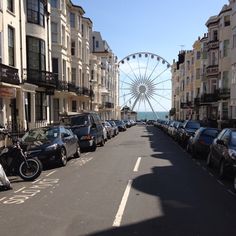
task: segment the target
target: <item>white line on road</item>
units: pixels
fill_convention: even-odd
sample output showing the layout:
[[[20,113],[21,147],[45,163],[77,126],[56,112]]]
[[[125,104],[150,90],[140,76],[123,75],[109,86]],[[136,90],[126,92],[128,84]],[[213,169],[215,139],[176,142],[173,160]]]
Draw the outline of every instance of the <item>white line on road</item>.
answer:
[[[210,171],[209,174],[211,177],[215,177],[214,176]]]
[[[138,157],[137,161],[136,162],[135,166],[133,170],[135,172],[137,172],[141,161],[141,157]]]
[[[38,182],[42,179],[38,179],[32,182],[33,184]]]
[[[123,196],[118,210],[114,221],[112,226],[117,227],[119,227],[121,223],[122,218],[125,208],[128,198],[132,183],[132,180],[129,180]]]
[[[27,187],[23,187],[15,191],[13,192],[16,193],[17,193],[21,191]]]
[[[4,197],[0,199],[0,201],[2,201],[7,198],[5,197]]]
[[[235,192],[233,192],[233,191],[229,189],[227,190],[231,195],[236,196]]]
[[[221,185],[224,186],[224,183],[219,180],[216,181]]]
[[[58,171],[56,170],[55,170],[51,172],[46,175],[47,177],[55,173],[56,172]]]

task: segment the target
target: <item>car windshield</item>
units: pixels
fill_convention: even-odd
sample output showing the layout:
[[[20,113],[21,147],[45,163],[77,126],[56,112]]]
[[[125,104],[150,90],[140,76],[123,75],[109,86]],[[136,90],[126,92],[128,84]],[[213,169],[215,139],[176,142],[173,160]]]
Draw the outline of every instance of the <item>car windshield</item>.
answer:
[[[197,122],[188,122],[186,126],[186,128],[191,128],[196,129],[200,128],[200,124]]]
[[[88,123],[88,117],[86,116],[74,116],[76,117],[71,117],[70,122],[71,120],[71,125],[87,125]]]
[[[22,141],[25,142],[40,141],[44,141],[53,140],[57,138],[58,138],[59,134],[59,129],[58,127],[48,128],[49,127],[45,128],[45,127],[43,128],[39,128],[28,131],[22,138]]]
[[[231,134],[231,145],[236,147],[236,131],[233,131]]]
[[[214,138],[218,135],[219,131],[220,130],[212,129],[206,129],[203,133],[203,135],[208,136]]]

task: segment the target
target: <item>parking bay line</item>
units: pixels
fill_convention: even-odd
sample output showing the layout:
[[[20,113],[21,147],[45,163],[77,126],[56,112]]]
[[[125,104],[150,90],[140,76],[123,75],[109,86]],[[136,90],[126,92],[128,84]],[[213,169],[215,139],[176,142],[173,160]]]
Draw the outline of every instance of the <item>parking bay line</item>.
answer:
[[[4,200],[5,199],[7,198],[5,197],[4,197],[0,199],[0,202]]]
[[[129,195],[130,189],[131,189],[132,181],[133,180],[129,180],[127,185],[123,196],[116,215],[115,217],[115,221],[114,219],[113,224],[112,226],[117,227],[119,227],[121,223],[122,218],[125,208]]]
[[[46,175],[48,177],[58,171],[56,170],[55,170],[51,172]]]
[[[137,172],[141,161],[141,157],[138,157],[137,161],[136,162],[135,166],[133,170],[135,172]]]
[[[27,187],[23,187],[15,191],[13,192],[16,193],[17,193],[21,191]]]

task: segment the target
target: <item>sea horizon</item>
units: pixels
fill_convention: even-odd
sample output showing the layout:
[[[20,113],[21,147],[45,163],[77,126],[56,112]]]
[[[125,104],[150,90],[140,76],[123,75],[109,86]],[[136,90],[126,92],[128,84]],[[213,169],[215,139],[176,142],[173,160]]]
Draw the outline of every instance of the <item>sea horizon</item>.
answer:
[[[155,111],[156,115],[152,112],[148,111],[150,112],[137,112],[137,120],[157,120],[157,115],[158,117],[158,119],[167,119],[166,115],[167,117],[169,113],[167,112],[156,112]]]

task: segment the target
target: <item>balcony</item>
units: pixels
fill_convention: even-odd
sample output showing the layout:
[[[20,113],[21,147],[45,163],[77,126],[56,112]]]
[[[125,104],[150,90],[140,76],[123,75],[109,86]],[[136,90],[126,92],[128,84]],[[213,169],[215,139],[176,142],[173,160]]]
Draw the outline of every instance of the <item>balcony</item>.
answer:
[[[208,52],[210,50],[219,48],[219,41],[212,41],[208,42],[207,47],[208,45]]]
[[[202,95],[200,100],[201,104],[202,105],[211,103],[219,101],[218,100],[218,95],[215,91],[215,93],[211,93],[205,94]]]
[[[193,102],[189,101],[185,102],[181,102],[180,104],[180,108],[183,109],[188,109],[193,108]]]
[[[221,88],[217,90],[219,100],[220,99],[224,99],[222,100],[230,98],[230,88]]]
[[[74,83],[70,83],[69,81],[68,86],[68,91],[71,92],[77,93],[77,88],[75,84]]]
[[[33,84],[37,85],[41,87],[50,88],[56,88],[57,84],[56,79],[53,73],[51,72],[46,71],[42,71],[31,69],[27,70],[27,82]]]
[[[82,94],[88,96],[90,96],[90,90],[86,87],[82,87]]]
[[[2,82],[10,84],[19,85],[20,83],[20,81],[18,73],[18,69],[5,65],[0,63],[0,82]]]
[[[114,108],[114,103],[109,102],[105,102],[105,108]]]
[[[99,109],[110,109],[114,108],[114,103],[108,102],[102,102],[102,103],[99,107]]]
[[[194,106],[199,106],[200,105],[200,101],[201,101],[199,97],[195,97],[197,98],[194,98]]]
[[[65,81],[57,80],[56,85],[56,89],[60,91],[68,91],[68,83]]]
[[[219,73],[219,69],[218,65],[210,65],[212,66],[208,66],[206,70],[207,77],[216,76],[217,78]]]

